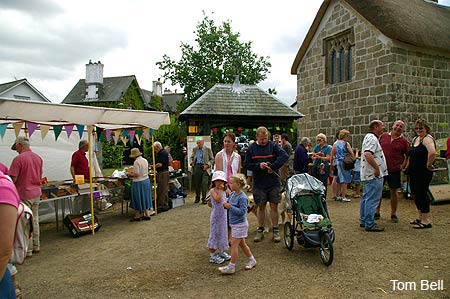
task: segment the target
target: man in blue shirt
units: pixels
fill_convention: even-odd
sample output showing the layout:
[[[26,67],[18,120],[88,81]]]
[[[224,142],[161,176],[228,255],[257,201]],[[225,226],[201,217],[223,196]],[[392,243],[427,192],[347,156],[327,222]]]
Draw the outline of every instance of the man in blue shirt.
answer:
[[[250,146],[246,152],[246,158],[245,160],[247,169],[253,171],[253,194],[255,203],[258,207],[257,219],[258,221],[258,228],[257,233],[254,239],[255,242],[260,242],[264,237],[265,208],[268,201],[271,209],[271,219],[273,227],[273,242],[281,242],[278,226],[278,205],[281,199],[281,184],[278,170],[288,161],[289,157],[285,151],[273,141],[268,141],[268,130],[264,127],[259,127],[256,132],[256,137],[257,141]]]
[[[209,188],[209,175],[210,175],[214,160],[213,154],[210,148],[204,146],[204,140],[200,138],[197,142],[197,147],[193,148],[192,154],[190,158],[191,163],[190,164],[193,170],[192,179],[193,186],[195,190],[196,194],[195,203],[198,203],[200,200],[200,192],[202,196],[202,204],[206,204],[206,195]]]

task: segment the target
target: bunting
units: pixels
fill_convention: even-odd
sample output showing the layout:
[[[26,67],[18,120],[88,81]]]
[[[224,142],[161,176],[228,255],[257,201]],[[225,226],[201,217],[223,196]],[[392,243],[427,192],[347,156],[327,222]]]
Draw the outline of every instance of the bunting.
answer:
[[[68,125],[65,125],[64,127],[67,134],[68,139],[69,139],[71,134],[73,130],[74,125],[72,124]]]
[[[135,137],[137,142],[140,147],[141,143],[142,138],[138,135],[140,134],[136,134],[136,136]]]
[[[13,125],[15,133],[16,138],[18,137],[20,132],[22,128],[22,124],[24,123],[20,122],[16,122],[18,123],[13,123]]]
[[[129,133],[130,141],[130,145],[133,145],[134,138],[135,136],[135,131],[133,130],[131,130],[127,133]]]
[[[80,140],[81,140],[84,132],[84,125],[78,125],[77,123],[76,128],[77,126],[77,132],[78,130]]]
[[[122,142],[124,145],[125,146],[127,146],[128,140],[128,138],[121,136],[120,137],[120,138]]]
[[[46,125],[42,125],[41,123],[40,128],[41,132],[41,136],[42,140],[45,138],[49,130],[50,126]]]
[[[37,123],[31,122],[26,122],[26,126],[28,130],[28,134],[30,138],[36,129],[38,125]]]
[[[7,128],[7,124],[0,124],[0,135],[3,140],[3,138],[4,136]]]
[[[111,136],[112,130],[108,129],[106,129],[106,140],[109,142],[111,138]]]
[[[150,129],[148,128],[144,128],[143,133],[144,137],[148,140],[150,140]]]
[[[54,130],[55,140],[56,142],[62,130],[62,126],[60,125],[54,125],[53,128]]]

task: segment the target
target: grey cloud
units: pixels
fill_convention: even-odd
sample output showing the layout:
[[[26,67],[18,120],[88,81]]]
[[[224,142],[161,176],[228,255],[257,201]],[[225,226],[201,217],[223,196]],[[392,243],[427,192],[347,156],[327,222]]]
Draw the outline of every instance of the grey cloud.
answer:
[[[47,16],[62,13],[63,11],[61,7],[54,2],[49,0],[0,0],[0,9],[9,9],[18,11],[27,14],[35,16]]]
[[[91,57],[102,57],[111,50],[117,48],[125,47],[127,43],[126,35],[122,32],[116,32],[106,27],[102,26],[85,24],[77,27],[67,25],[61,26],[56,29],[46,29],[44,33],[39,31],[33,32],[25,28],[19,29],[8,26],[8,21],[0,21],[0,64],[4,75],[14,74],[19,77],[23,77],[22,73],[28,76],[37,76],[40,78],[58,78],[73,70],[74,66],[87,62]]]

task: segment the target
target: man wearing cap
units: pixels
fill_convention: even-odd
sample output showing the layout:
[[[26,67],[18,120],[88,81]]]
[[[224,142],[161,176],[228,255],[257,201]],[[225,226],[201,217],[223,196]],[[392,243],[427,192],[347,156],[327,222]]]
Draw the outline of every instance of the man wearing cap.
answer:
[[[84,175],[84,180],[89,180],[90,176],[89,171],[89,165],[88,160],[86,156],[86,152],[88,151],[88,141],[86,140],[81,140],[79,143],[79,149],[75,152],[73,153],[71,161],[70,171],[73,178],[75,181],[75,175]]]
[[[29,207],[33,213],[33,236],[30,240],[28,248],[27,256],[31,256],[34,251],[36,253],[40,251],[39,228],[39,204],[41,193],[40,179],[41,179],[43,172],[43,161],[39,155],[31,151],[29,140],[23,137],[18,137],[11,148],[19,153],[13,160],[9,170],[9,174],[15,184],[17,190],[21,201]]]
[[[168,154],[162,147],[160,142],[156,141],[154,144],[154,149],[156,153],[155,161],[157,185],[157,212],[163,212],[169,210],[168,201],[169,174],[168,168],[169,164],[169,158]]]

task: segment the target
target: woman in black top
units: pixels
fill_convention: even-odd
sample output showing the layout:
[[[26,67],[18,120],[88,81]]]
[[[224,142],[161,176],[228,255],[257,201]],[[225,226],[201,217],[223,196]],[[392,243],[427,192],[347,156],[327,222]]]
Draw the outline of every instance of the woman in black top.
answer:
[[[430,132],[430,128],[424,119],[418,119],[415,123],[415,129],[417,136],[413,139],[409,154],[409,160],[407,168],[409,173],[410,179],[411,192],[414,196],[417,209],[419,213],[419,218],[410,222],[416,229],[431,228],[429,199],[427,194],[432,177],[434,168],[433,164],[436,154],[436,149],[434,139],[429,133]]]

